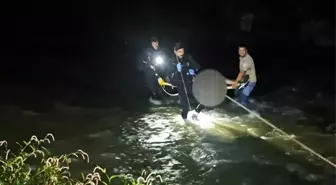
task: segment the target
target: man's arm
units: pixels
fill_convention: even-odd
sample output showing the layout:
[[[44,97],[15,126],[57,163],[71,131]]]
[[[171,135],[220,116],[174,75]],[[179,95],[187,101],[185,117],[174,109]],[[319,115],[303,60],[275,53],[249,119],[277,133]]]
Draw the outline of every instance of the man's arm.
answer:
[[[242,80],[244,76],[246,73],[246,71],[240,71],[235,81],[235,83],[237,83]]]
[[[247,60],[242,63],[240,71],[237,77],[235,82],[237,83],[242,80],[247,71],[251,68],[251,62],[248,60]]]
[[[149,49],[145,49],[143,53],[140,56],[140,60],[138,60],[138,69],[142,71],[143,71],[147,70],[151,68],[153,70],[155,70],[154,66],[152,66],[151,62],[149,56],[150,58],[150,53]]]
[[[226,84],[231,85],[235,82],[232,80],[226,79],[225,78]]]
[[[245,61],[242,65],[242,68],[241,68],[239,73],[236,79],[232,85],[233,88],[236,88],[238,86],[238,82],[241,81],[246,73],[246,72],[251,66],[249,62]]]

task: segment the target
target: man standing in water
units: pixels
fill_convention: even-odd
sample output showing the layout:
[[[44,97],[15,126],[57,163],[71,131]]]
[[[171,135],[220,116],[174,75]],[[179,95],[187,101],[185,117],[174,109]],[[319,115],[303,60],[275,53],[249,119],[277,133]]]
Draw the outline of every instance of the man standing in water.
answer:
[[[238,85],[238,83],[244,79],[248,78],[248,82],[243,88],[236,90],[236,94],[238,102],[245,106],[249,105],[248,104],[248,98],[255,86],[257,81],[256,72],[254,62],[252,58],[248,53],[247,47],[241,46],[238,49],[239,57],[240,61],[239,66],[240,71],[237,77],[234,81],[232,85],[232,88],[236,89]]]
[[[193,78],[196,74],[200,66],[199,65],[191,56],[192,55],[185,55],[184,51],[184,47],[182,43],[179,42],[175,44],[174,49],[175,55],[176,55],[174,60],[175,72],[173,73],[172,84],[176,86],[177,88],[178,93],[180,102],[180,104],[182,111],[181,115],[184,120],[186,121],[189,110],[191,111],[189,105],[190,107],[189,97],[191,97],[192,93],[192,86]],[[204,108],[204,106],[200,104],[196,107],[195,112],[197,113],[201,112]],[[193,115],[193,119],[197,119],[197,115]]]
[[[166,79],[171,71],[171,64],[169,60],[170,55],[167,51],[160,48],[158,39],[155,37],[150,38],[151,46],[145,50],[142,54],[141,58],[138,63],[138,70],[144,72],[146,82],[148,87],[151,92],[151,96],[149,99],[150,103],[154,104],[155,105],[161,105],[163,104],[162,99],[163,101],[162,92],[157,82],[158,76],[155,75],[157,74]]]

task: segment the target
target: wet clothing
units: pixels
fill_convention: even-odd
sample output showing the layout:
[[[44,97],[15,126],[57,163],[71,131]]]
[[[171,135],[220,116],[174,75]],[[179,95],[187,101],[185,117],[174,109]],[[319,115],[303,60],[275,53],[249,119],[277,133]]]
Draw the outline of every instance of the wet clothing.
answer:
[[[138,70],[144,72],[145,80],[148,87],[151,92],[152,96],[153,99],[157,99],[158,100],[162,99],[163,94],[162,90],[157,81],[158,77],[160,77],[164,79],[169,76],[172,72],[172,67],[171,54],[165,50],[160,48],[157,50],[151,47],[144,50],[144,51],[140,57],[140,59],[137,64]],[[161,57],[163,59],[163,63],[159,64],[155,62],[157,57]],[[153,70],[151,67],[152,65],[154,68]],[[157,72],[158,76],[155,76]]]
[[[180,101],[180,105],[182,110],[181,114],[183,119],[186,119],[189,111],[189,106],[188,97],[193,97],[192,88],[192,84],[193,76],[195,76],[199,67],[199,64],[189,55],[187,55],[182,58],[176,58],[173,63],[175,66],[175,71],[173,74],[171,83],[177,87],[177,89]],[[204,106],[199,104],[196,109],[198,113],[204,109]]]
[[[240,71],[246,71],[246,76],[244,77],[245,81],[247,76],[248,80],[248,82],[243,88],[239,89],[236,90],[236,97],[238,102],[245,106],[249,105],[248,104],[248,99],[250,95],[256,84],[257,80],[255,67],[254,62],[252,58],[249,54],[245,54],[247,55],[243,57],[240,57],[240,61],[239,65]]]

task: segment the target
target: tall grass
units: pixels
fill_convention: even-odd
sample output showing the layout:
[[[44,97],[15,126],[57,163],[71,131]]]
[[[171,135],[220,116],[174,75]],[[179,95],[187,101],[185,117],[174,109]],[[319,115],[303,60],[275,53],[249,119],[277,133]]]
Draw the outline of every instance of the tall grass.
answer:
[[[89,155],[82,150],[72,153],[58,156],[51,154],[45,146],[55,140],[53,134],[47,134],[43,139],[39,139],[35,136],[32,136],[29,141],[24,141],[21,143],[16,142],[19,146],[19,150],[13,152],[8,147],[8,143],[5,141],[0,141],[1,152],[0,159],[0,185],[112,185],[110,184],[116,185],[120,184],[125,185],[150,185],[154,183],[164,184],[163,183],[161,176],[152,173],[147,176],[146,172],[144,170],[139,178],[135,179],[129,174],[126,175],[122,174],[109,176],[105,169],[99,166],[95,167],[91,173],[87,174],[81,174],[81,179],[77,179],[72,176],[70,172],[71,158],[80,158],[89,163]]]

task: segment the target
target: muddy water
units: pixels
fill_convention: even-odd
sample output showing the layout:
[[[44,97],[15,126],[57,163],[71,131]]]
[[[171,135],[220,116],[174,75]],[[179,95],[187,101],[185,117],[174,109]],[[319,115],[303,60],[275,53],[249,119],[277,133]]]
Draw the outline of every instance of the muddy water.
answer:
[[[288,184],[333,184],[335,180],[334,175],[335,170],[331,166],[320,160],[293,143],[289,138],[285,138],[253,116],[248,114],[239,108],[231,104],[225,104],[221,107],[213,110],[208,110],[200,115],[201,121],[192,124],[183,122],[179,115],[179,110],[175,106],[153,107],[147,111],[133,112],[116,108],[110,109],[94,109],[57,104],[51,112],[42,114],[27,110],[21,110],[17,107],[2,108],[1,115],[1,122],[5,125],[12,125],[12,129],[3,127],[0,138],[13,139],[26,138],[33,134],[41,136],[49,132],[54,133],[57,141],[50,149],[57,153],[71,152],[81,149],[87,152],[90,156],[90,165],[78,160],[74,160],[74,173],[85,172],[90,172],[96,164],[107,168],[109,173],[131,173],[137,176],[144,170],[160,173],[165,181],[171,184],[195,185],[200,184],[204,185],[223,184],[237,185]],[[317,128],[309,124],[315,118],[297,109],[289,107],[276,107],[269,103],[254,102],[254,109],[260,114],[290,134],[294,138],[301,141],[329,159],[335,162],[335,136],[323,133]],[[21,124],[20,129],[14,124],[26,122],[26,126]],[[35,127],[30,126],[35,123]]]

